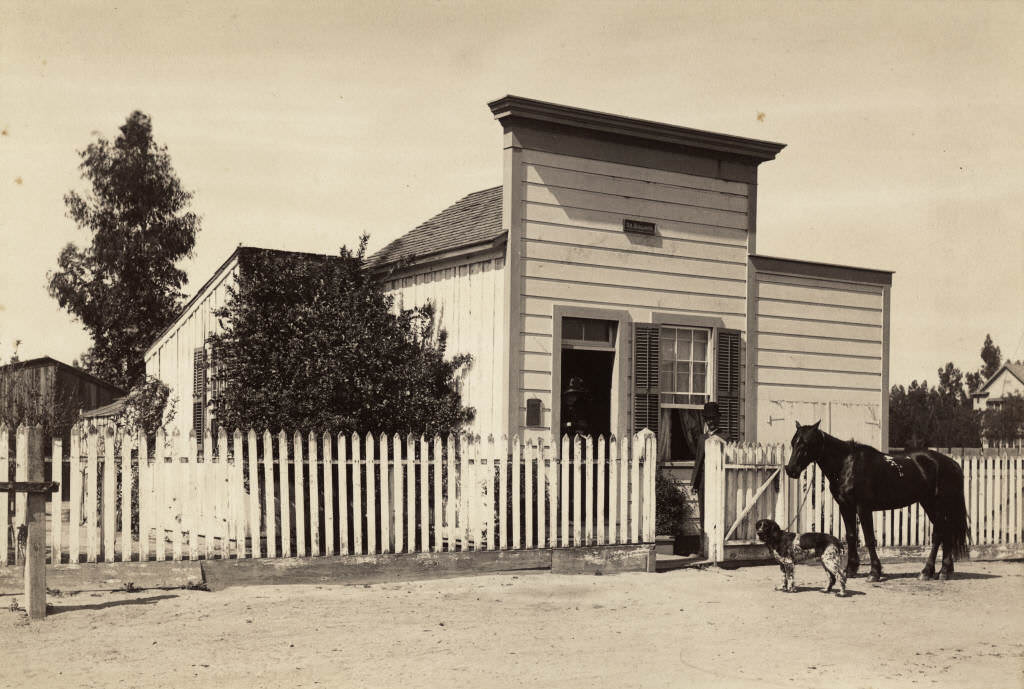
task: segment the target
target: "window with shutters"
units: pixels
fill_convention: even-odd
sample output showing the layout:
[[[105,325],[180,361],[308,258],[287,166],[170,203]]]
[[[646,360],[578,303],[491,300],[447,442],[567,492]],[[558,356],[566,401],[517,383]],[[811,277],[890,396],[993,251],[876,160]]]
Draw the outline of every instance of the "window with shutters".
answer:
[[[710,329],[663,326],[659,329],[659,349],[660,355],[659,378],[660,403],[664,406],[701,407],[710,400],[709,371],[709,343],[711,333]]]
[[[728,441],[741,440],[740,417],[740,332],[733,330],[650,324],[634,324],[634,341],[633,431],[638,432],[646,427],[659,434],[659,427],[669,423],[673,426],[662,428],[661,436],[676,435],[672,429],[676,426],[685,427],[692,419],[682,412],[669,414],[668,410],[700,410],[706,402],[715,401],[719,404],[721,432]]]
[[[193,365],[193,429],[195,433],[198,447],[202,449],[204,431],[206,427],[206,397],[207,393],[206,360],[205,348],[200,347],[194,350]]]
[[[716,387],[716,400],[719,406],[720,416],[719,422],[722,435],[727,441],[738,442],[742,439],[740,423],[740,391],[741,387],[740,368],[740,331],[722,329],[718,332],[716,354],[717,364]]]

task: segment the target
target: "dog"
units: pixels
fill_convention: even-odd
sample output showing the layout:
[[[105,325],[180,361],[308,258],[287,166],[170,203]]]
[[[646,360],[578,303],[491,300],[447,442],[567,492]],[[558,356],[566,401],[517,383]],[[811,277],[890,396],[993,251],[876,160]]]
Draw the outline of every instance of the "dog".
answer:
[[[756,530],[758,538],[767,545],[774,558],[780,565],[783,575],[782,591],[791,592],[795,591],[794,571],[796,563],[818,557],[828,577],[828,584],[822,591],[827,593],[831,592],[838,579],[839,585],[838,596],[846,596],[846,563],[847,556],[846,545],[830,534],[811,532],[800,534],[784,531],[775,521],[768,519],[761,519],[756,522]]]

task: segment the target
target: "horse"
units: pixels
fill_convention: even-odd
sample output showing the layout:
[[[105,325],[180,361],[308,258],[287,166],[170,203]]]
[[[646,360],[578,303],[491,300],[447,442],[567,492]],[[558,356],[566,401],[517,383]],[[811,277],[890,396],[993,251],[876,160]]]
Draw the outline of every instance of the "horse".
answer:
[[[933,524],[931,551],[919,576],[922,581],[935,577],[935,560],[940,544],[943,549],[942,565],[938,578],[943,581],[953,576],[955,560],[969,558],[969,526],[964,494],[963,470],[951,458],[933,450],[921,450],[885,455],[872,447],[852,441],[842,441],[820,430],[820,420],[812,425],[802,426],[796,421],[796,431],[791,442],[792,454],[784,470],[789,477],[796,478],[813,462],[817,464],[828,480],[830,492],[838,505],[845,525],[848,548],[847,575],[856,575],[860,562],[857,549],[857,519],[859,515],[870,557],[870,573],[867,581],[880,581],[882,570],[877,551],[871,512],[893,509],[919,503]]]

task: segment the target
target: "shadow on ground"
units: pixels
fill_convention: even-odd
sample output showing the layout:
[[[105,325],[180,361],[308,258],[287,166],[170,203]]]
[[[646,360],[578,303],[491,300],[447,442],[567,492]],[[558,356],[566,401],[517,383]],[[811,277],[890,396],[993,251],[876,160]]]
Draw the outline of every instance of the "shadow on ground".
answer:
[[[162,600],[177,598],[179,596],[172,594],[159,595],[137,598],[129,598],[92,604],[72,605],[57,605],[51,604],[47,606],[47,614],[52,615],[75,611],[90,610],[100,610],[113,607],[131,605],[153,605]]]

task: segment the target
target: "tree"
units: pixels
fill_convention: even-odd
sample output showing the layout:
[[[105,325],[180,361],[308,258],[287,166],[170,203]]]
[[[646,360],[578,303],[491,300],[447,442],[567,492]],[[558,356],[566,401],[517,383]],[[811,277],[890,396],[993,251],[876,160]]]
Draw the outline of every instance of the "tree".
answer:
[[[240,253],[237,285],[229,288],[228,303],[215,314],[225,323],[223,332],[210,338],[213,376],[213,412],[220,426],[229,428],[337,430],[366,432],[445,433],[456,430],[472,419],[474,410],[462,406],[457,380],[470,361],[468,354],[446,359],[446,333],[436,331],[433,309],[429,306],[394,313],[393,300],[363,266],[367,239],[364,234],[355,253],[343,247],[336,258],[250,250]]]
[[[970,394],[980,389],[989,378],[997,371],[1001,364],[1002,360],[1000,348],[994,344],[990,334],[987,334],[980,353],[980,357],[985,365],[975,373],[967,373],[967,383]]]
[[[1024,398],[1019,394],[1009,394],[1003,398],[1000,405],[995,408],[990,408],[985,411],[983,416],[984,434],[989,443],[996,446],[1016,444],[1024,434]]]
[[[915,379],[906,390],[899,384],[890,390],[890,444],[896,447],[912,448],[929,446],[936,447],[976,447],[980,445],[980,415],[971,408],[970,401],[959,382],[962,378],[960,371],[950,363],[939,370],[940,386],[930,389],[926,380],[919,384]]]
[[[948,362],[943,368],[938,369],[939,384],[937,390],[941,397],[958,406],[969,405],[969,398],[964,388],[964,378],[962,372],[954,366],[952,362]]]
[[[150,117],[137,110],[130,115],[113,143],[101,137],[80,152],[82,176],[92,187],[83,195],[71,190],[64,198],[68,214],[79,227],[92,233],[91,244],[83,250],[70,242],[58,256],[58,271],[48,273],[49,294],[87,328],[92,339],[92,347],[82,356],[82,363],[91,373],[127,389],[144,378],[143,354],[146,348],[180,310],[187,275],[175,266],[180,259],[190,257],[200,225],[200,218],[188,209],[193,194],[182,189],[166,148],[154,142]]]

